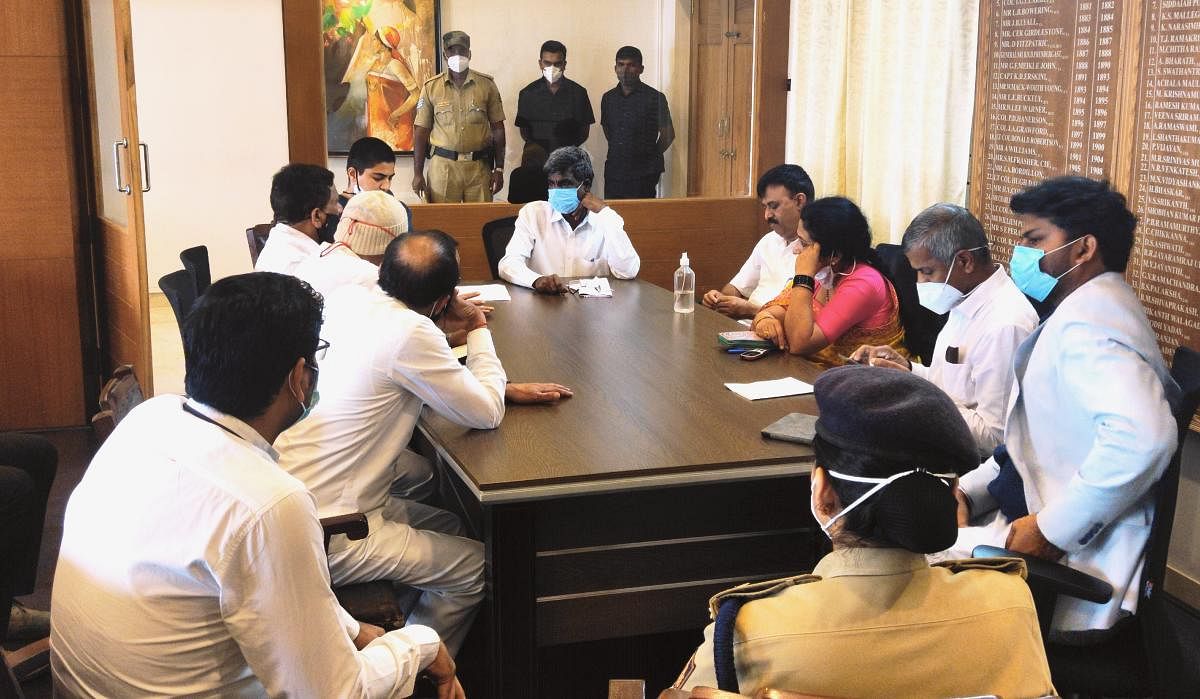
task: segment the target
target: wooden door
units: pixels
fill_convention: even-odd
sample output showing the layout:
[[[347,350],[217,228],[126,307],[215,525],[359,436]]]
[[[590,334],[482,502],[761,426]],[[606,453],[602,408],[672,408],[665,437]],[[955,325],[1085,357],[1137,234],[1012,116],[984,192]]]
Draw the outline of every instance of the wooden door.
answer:
[[[100,326],[103,332],[107,372],[122,364],[132,364],[144,393],[152,396],[153,386],[142,194],[148,187],[138,133],[129,0],[89,0],[85,16],[91,111],[94,130],[92,141],[96,200],[92,220]]]

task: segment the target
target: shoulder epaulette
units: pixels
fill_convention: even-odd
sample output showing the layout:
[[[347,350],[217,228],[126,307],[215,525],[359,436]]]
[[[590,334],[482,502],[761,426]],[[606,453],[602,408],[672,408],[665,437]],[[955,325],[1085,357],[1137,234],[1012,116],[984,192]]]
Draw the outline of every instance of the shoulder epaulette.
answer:
[[[494,82],[495,80],[493,76],[477,71],[472,71],[478,76],[487,79]]]
[[[819,581],[823,578],[810,573],[777,579],[743,584],[717,593],[709,599],[710,617],[715,620],[719,608],[722,601],[733,598],[742,598],[745,602],[772,596],[783,590],[793,586]]]
[[[989,570],[1018,575],[1024,579],[1027,575],[1027,567],[1025,561],[1019,558],[998,557],[994,558],[980,558],[945,560],[931,565],[945,568],[956,574],[962,572],[972,570]]]
[[[442,72],[435,75],[424,82],[423,85],[429,85],[439,80],[444,80],[446,75],[446,71],[442,71]]]

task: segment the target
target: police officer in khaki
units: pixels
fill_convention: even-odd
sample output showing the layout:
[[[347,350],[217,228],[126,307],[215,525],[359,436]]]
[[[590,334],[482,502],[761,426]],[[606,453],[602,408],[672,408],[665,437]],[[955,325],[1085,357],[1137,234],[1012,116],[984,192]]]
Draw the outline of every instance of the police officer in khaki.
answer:
[[[470,38],[464,31],[449,31],[441,38],[447,69],[424,83],[414,118],[414,166],[413,191],[431,203],[454,202],[487,202],[503,187],[503,167],[505,152],[504,114],[500,96],[492,77],[470,69]],[[430,158],[428,182],[423,171],[427,154]]]
[[[880,367],[848,365],[826,371],[814,383],[818,409],[809,505],[816,523],[831,539],[833,550],[816,564],[812,574],[744,585],[716,595],[709,604],[714,623],[705,630],[704,641],[676,683],[676,688],[712,687],[749,696],[765,687],[820,696],[872,697],[897,696],[971,696],[1038,697],[1054,694],[1033,600],[1024,580],[1025,562],[1009,558],[949,561],[930,566],[924,554],[942,551],[956,541],[957,503],[954,494],[958,476],[979,466],[975,441],[953,401],[930,382],[909,373]]]

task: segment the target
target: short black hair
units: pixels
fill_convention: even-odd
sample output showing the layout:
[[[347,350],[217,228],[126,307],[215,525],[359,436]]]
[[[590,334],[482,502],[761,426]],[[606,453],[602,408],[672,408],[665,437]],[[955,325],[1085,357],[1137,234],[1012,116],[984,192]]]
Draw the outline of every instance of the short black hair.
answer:
[[[357,140],[352,144],[347,157],[347,168],[353,168],[359,173],[380,163],[395,163],[396,155],[392,148],[384,141],[378,138],[367,136]]]
[[[811,240],[820,244],[821,257],[830,257],[837,252],[843,261],[865,261],[873,263],[875,258],[869,224],[861,209],[852,201],[844,197],[834,196],[811,200],[800,212],[801,221]]]
[[[556,40],[546,40],[541,46],[539,54],[539,60],[542,54],[547,53],[557,53],[561,54],[565,60],[567,54],[567,50],[564,44]]]
[[[379,285],[388,294],[411,308],[423,308],[452,293],[460,280],[460,270],[456,252],[458,244],[454,238],[439,229],[412,231],[399,235],[388,244],[384,252],[384,258],[380,266]]]
[[[955,542],[957,535],[957,504],[953,489],[929,474],[915,473],[896,480],[867,499],[843,517],[840,537],[848,544],[899,547],[917,553],[933,553],[947,549]],[[856,482],[827,475],[830,470],[851,476],[882,477],[913,469],[921,464],[901,464],[861,453],[844,450],[817,435],[812,442],[816,464],[826,471],[827,480],[845,508],[872,488],[876,484]]]
[[[1010,201],[1010,208],[1016,215],[1030,215],[1047,220],[1065,232],[1072,241],[1090,233],[1096,238],[1102,262],[1108,270],[1123,273],[1126,269],[1134,241],[1134,232],[1137,222],[1136,216],[1128,209],[1124,195],[1111,188],[1107,180],[1095,180],[1080,176],[1062,176],[1047,180],[1013,195]]]
[[[639,65],[643,65],[643,57],[641,52],[638,48],[631,46],[623,46],[617,50],[615,60],[628,59],[634,60]]]
[[[759,178],[756,189],[758,197],[762,199],[768,186],[784,186],[792,196],[803,193],[807,202],[811,202],[815,196],[815,191],[813,183],[807,172],[800,166],[792,164],[781,164],[770,169]]]
[[[314,209],[323,209],[329,202],[334,179],[332,172],[321,166],[297,163],[284,165],[272,178],[270,201],[275,220],[286,223],[300,222],[308,218]]]
[[[293,276],[269,272],[253,272],[224,278],[212,284],[198,300],[184,322],[182,331],[186,373],[185,388],[190,397],[222,412],[246,421],[261,416],[277,395],[299,358],[314,362],[324,303],[322,297],[305,282]]]

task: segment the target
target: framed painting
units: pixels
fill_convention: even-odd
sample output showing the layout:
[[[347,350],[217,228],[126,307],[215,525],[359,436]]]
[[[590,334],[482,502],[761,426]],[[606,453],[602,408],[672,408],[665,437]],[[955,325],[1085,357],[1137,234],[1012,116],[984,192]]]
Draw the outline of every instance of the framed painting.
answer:
[[[438,72],[440,61],[438,46],[440,31],[439,0],[323,0],[322,22],[328,147],[330,154],[345,155],[354,141],[366,135],[383,139],[398,153],[411,154],[413,147],[413,119],[422,84]]]

